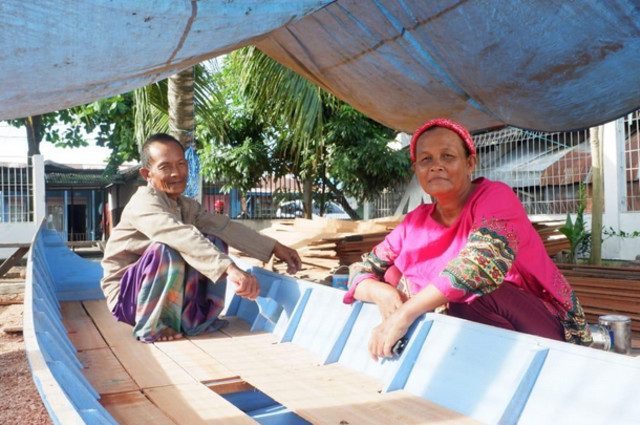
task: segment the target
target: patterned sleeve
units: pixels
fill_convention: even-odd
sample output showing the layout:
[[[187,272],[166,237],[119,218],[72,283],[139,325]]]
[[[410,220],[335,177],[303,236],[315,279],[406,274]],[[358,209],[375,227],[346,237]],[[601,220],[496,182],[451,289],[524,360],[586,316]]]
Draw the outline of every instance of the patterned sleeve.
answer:
[[[519,239],[519,229],[530,224],[525,211],[517,197],[508,186],[501,184],[496,185],[477,199],[471,209],[473,224],[465,244],[457,256],[450,261],[433,283],[451,302],[469,302],[478,297],[489,293],[498,288],[510,271],[518,251]]]
[[[348,289],[343,298],[344,303],[350,304],[355,301],[354,295],[357,285],[365,279],[372,278],[380,281],[384,281],[384,275],[388,268],[392,266],[400,251],[401,244],[404,226],[401,222],[380,244],[377,244],[370,253],[363,255],[361,262],[351,264],[349,268],[349,274]]]

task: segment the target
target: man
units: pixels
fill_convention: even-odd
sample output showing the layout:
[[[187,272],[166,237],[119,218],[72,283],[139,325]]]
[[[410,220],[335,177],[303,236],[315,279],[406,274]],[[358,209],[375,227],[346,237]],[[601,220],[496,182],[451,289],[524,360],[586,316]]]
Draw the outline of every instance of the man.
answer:
[[[182,195],[187,183],[188,165],[182,145],[169,134],[159,133],[149,137],[142,147],[140,173],[149,184],[138,189],[123,210],[121,221],[114,229],[107,243],[102,263],[104,274],[101,285],[109,307],[116,319],[132,325],[134,336],[144,342],[180,338],[183,334],[192,335],[217,330],[227,323],[217,318],[224,305],[224,298],[214,283],[225,276],[236,286],[235,291],[238,295],[253,300],[259,295],[260,288],[256,278],[237,267],[225,253],[227,244],[263,261],[268,261],[272,254],[288,264],[288,273],[293,274],[300,269],[301,261],[296,251],[239,223],[232,222],[228,216],[208,212],[196,201]]]

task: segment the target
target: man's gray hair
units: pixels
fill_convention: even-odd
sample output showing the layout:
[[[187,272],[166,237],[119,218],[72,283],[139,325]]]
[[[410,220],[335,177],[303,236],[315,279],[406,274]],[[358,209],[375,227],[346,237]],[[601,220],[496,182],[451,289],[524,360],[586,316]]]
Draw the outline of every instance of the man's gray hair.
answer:
[[[165,133],[157,133],[148,137],[142,146],[140,159],[142,167],[149,169],[152,159],[149,150],[150,145],[154,143],[160,143],[164,144],[171,143],[176,143],[182,150],[184,154],[185,150],[184,146],[174,137],[169,134]]]

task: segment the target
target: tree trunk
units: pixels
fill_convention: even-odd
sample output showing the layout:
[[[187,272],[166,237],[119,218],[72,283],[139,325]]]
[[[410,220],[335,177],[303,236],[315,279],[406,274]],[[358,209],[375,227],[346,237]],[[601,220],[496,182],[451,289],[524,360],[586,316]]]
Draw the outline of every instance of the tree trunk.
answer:
[[[313,201],[312,190],[313,188],[312,181],[306,178],[303,183],[303,207],[305,215],[305,218],[310,219],[312,218],[312,207]]]
[[[604,198],[603,187],[602,150],[603,126],[590,128],[590,139],[592,163],[592,202],[591,215],[592,219],[591,228],[591,247],[589,263],[593,265],[601,265],[602,225],[602,219]]]
[[[324,182],[335,195],[340,204],[348,215],[349,215],[352,220],[359,220],[360,218],[358,214],[349,204],[341,191],[327,179],[323,179]]]
[[[28,157],[33,157],[31,156],[40,154],[39,146],[43,137],[42,120],[41,114],[34,116],[26,117],[25,122],[27,135],[28,147]]]
[[[169,125],[170,133],[177,138],[185,148],[189,147],[193,138],[194,128],[194,68],[188,68],[168,78]]]

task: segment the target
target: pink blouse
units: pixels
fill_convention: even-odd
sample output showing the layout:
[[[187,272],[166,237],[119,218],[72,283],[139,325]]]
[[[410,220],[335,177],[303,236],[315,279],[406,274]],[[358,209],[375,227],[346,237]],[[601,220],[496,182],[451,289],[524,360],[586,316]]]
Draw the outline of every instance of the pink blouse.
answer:
[[[344,303],[353,303],[355,287],[366,277],[383,281],[385,272],[394,264],[402,275],[397,287],[411,296],[431,284],[438,288],[450,302],[469,302],[492,291],[506,280],[536,295],[562,323],[565,329],[565,340],[573,342],[591,342],[583,311],[571,287],[547,254],[541,239],[531,223],[520,201],[509,186],[483,178],[472,181],[476,186],[456,221],[450,226],[444,226],[431,218],[436,204],[424,204],[407,214],[403,222],[399,225],[359,263],[350,266],[349,289],[344,297]]]

